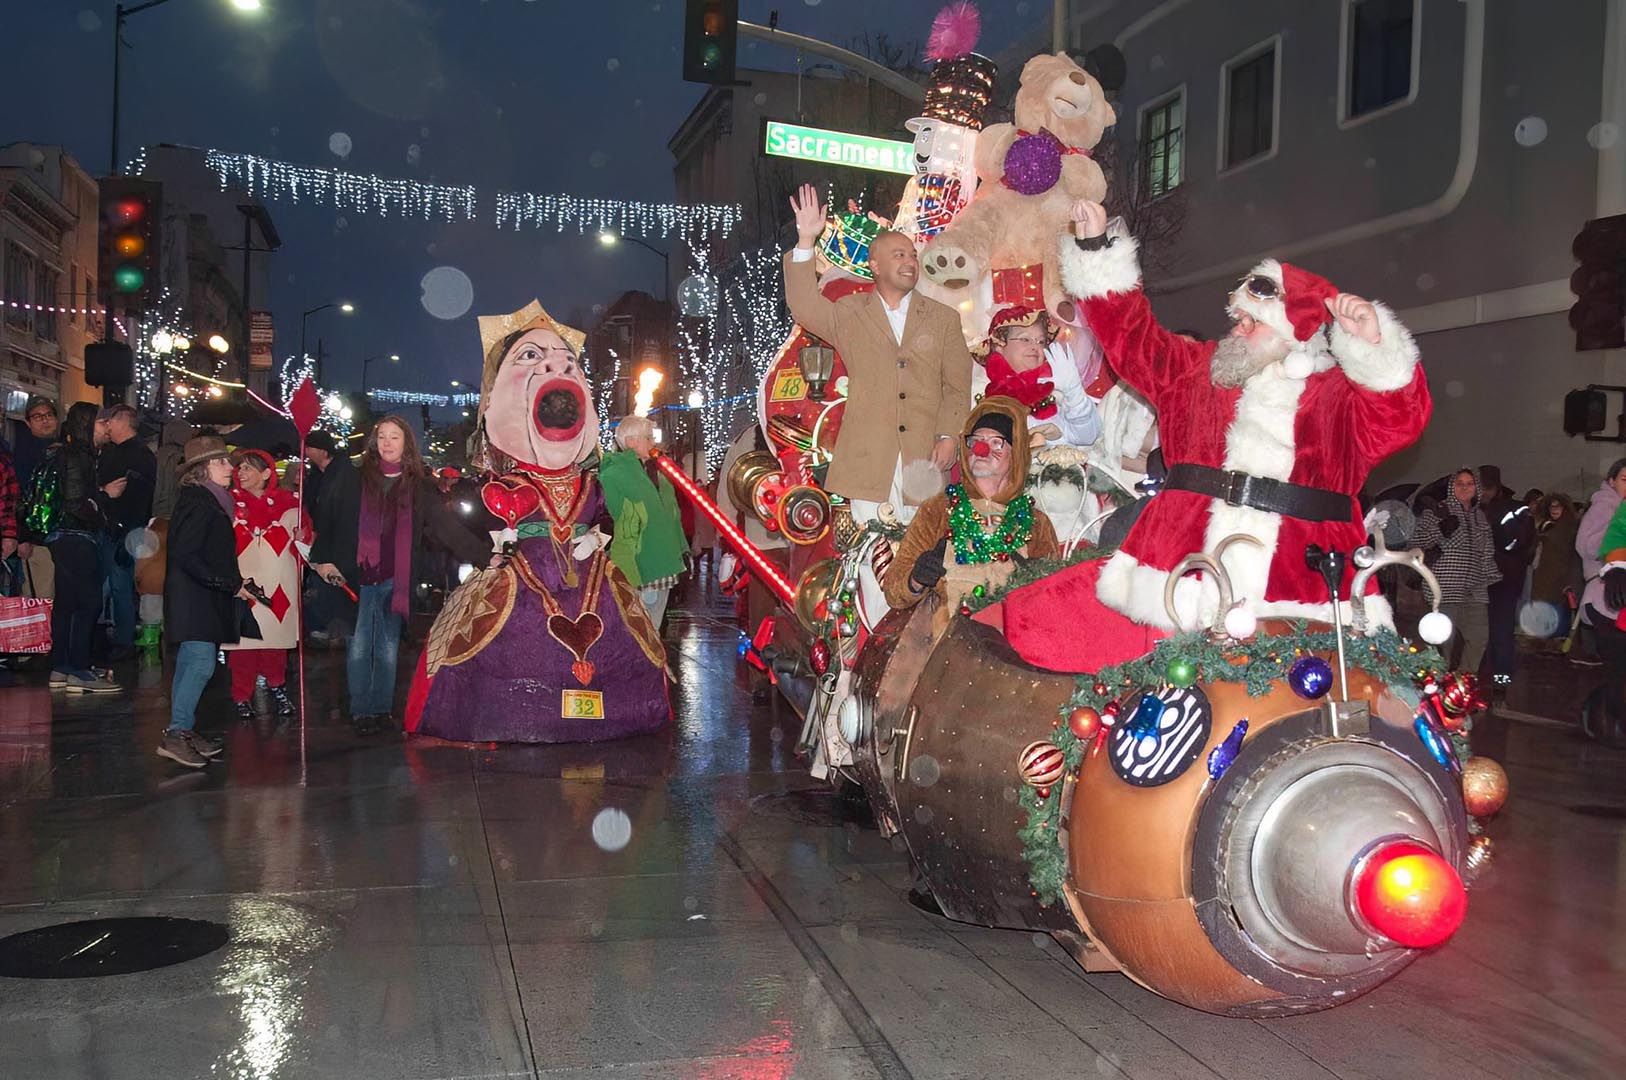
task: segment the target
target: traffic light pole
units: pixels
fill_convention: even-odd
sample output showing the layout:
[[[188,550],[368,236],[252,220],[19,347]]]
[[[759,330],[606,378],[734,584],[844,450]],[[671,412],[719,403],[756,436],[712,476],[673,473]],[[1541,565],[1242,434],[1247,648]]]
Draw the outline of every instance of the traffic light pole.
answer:
[[[916,103],[924,101],[925,88],[902,75],[857,53],[814,38],[740,20],[737,24],[739,33],[751,38],[820,55],[836,61],[888,87],[905,99]]]
[[[149,0],[127,8],[121,3],[116,5],[115,21],[113,39],[113,73],[109,175],[114,176],[121,175],[121,164],[119,160],[120,126],[120,102],[122,47],[122,30],[129,17],[169,2],[169,0]]]

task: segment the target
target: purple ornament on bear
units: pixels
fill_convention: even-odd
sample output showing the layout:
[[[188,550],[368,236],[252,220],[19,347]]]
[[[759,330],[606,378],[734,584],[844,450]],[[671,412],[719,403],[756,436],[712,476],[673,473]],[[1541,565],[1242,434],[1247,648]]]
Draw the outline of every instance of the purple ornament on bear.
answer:
[[[1058,138],[1048,131],[1042,130],[1036,133],[1022,134],[1011,145],[1004,158],[1002,181],[1005,185],[1020,194],[1028,196],[1042,195],[1057,184],[1061,176],[1063,148]]]

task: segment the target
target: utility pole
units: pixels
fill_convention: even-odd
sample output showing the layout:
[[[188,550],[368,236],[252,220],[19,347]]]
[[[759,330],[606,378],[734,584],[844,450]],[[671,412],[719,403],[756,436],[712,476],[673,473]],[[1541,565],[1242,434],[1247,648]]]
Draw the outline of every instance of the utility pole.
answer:
[[[1069,35],[1068,30],[1069,14],[1068,9],[1070,0],[1053,0],[1052,52],[1066,52],[1069,42]]]

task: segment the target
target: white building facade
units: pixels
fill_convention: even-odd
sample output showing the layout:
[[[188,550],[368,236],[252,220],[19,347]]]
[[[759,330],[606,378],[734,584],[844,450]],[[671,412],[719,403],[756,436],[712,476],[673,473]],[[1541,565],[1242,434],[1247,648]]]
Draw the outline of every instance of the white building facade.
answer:
[[[1126,56],[1127,78],[1117,97],[1119,150],[1138,156],[1153,191],[1181,189],[1187,209],[1163,274],[1147,283],[1165,325],[1222,332],[1224,297],[1246,270],[1267,254],[1303,265],[1348,291],[1385,300],[1417,335],[1436,404],[1432,426],[1419,444],[1391,460],[1373,478],[1372,491],[1401,480],[1428,481],[1462,464],[1499,464],[1510,485],[1584,494],[1626,445],[1565,436],[1561,419],[1564,393],[1586,384],[1626,384],[1626,350],[1579,351],[1568,319],[1574,238],[1589,219],[1626,212],[1626,0],[1265,0],[1222,4],[1196,0],[1098,0],[1074,5],[1069,32],[1079,52],[1110,41]]]

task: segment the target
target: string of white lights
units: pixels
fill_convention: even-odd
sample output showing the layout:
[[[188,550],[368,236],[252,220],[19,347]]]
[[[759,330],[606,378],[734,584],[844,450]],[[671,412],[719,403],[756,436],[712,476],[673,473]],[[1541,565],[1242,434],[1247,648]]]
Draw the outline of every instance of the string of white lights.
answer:
[[[206,165],[215,173],[222,190],[234,186],[253,198],[313,203],[362,213],[451,221],[475,219],[482,196],[473,185],[454,186],[287,162],[259,155],[210,149],[205,152]],[[574,226],[578,233],[612,231],[635,237],[730,235],[744,215],[739,204],[685,204],[632,201],[554,193],[497,191],[493,196],[497,228],[552,227],[558,232]],[[140,175],[146,162],[144,148],[131,163],[132,175]]]
[[[387,404],[398,404],[422,406],[445,407],[478,405],[481,395],[477,392],[467,392],[452,394],[444,394],[385,388],[369,390],[367,396],[377,402]]]

